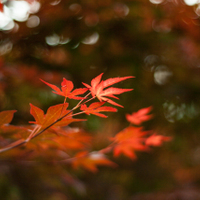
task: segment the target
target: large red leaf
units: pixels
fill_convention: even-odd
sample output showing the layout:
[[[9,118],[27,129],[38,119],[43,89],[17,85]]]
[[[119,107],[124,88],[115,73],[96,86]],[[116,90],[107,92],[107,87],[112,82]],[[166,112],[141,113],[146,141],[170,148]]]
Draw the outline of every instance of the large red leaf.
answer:
[[[122,81],[131,78],[135,78],[132,76],[122,77],[110,78],[104,81],[102,80],[101,82],[101,80],[103,73],[101,73],[101,74],[94,78],[91,82],[91,86],[85,83],[82,83],[90,90],[93,97],[95,96],[101,101],[106,101],[111,104],[121,107],[124,107],[108,98],[106,97],[116,98],[118,98],[113,95],[116,95],[133,90],[134,89],[126,89],[116,88],[110,87],[112,88],[104,89],[112,85]]]
[[[84,121],[81,119],[73,119],[72,117],[72,113],[68,110],[66,110],[68,106],[68,103],[64,103],[66,104],[60,104],[53,106],[49,107],[46,114],[39,108],[31,104],[30,103],[31,108],[30,112],[33,117],[34,117],[35,121],[29,123],[33,123],[39,125],[40,125],[43,127],[47,127],[53,123],[66,114],[69,113],[69,115],[68,115],[61,120],[57,122],[54,126],[66,126],[71,123],[77,121]]]
[[[142,132],[142,128],[141,128],[130,126],[120,132],[113,138],[112,139],[114,142],[115,143],[113,153],[114,151],[114,156],[118,156],[121,154],[123,154],[128,157],[132,159],[136,159],[135,150],[141,151],[145,151],[149,149],[148,148],[145,144],[145,138],[142,136],[144,136],[149,132],[143,131]]]

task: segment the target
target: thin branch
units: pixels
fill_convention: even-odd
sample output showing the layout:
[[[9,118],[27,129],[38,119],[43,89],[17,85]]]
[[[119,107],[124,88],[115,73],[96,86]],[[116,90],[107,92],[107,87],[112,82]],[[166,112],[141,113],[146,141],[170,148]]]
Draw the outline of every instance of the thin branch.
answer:
[[[4,148],[0,149],[0,153],[2,153],[6,151],[10,150],[14,148],[22,145],[26,143],[27,143],[27,141],[23,139],[19,139],[21,140],[18,140],[10,144]]]
[[[76,109],[81,106],[81,103],[92,93],[88,93],[79,103],[68,112],[64,115],[51,124],[40,131],[38,130],[42,127],[41,126],[37,126],[33,129],[31,133],[27,138],[27,139],[23,140],[25,139],[20,139],[12,143],[5,147],[0,149],[0,153],[2,153],[9,150],[17,147],[29,142],[32,139],[38,136],[47,130],[54,125],[60,121],[75,110]],[[88,102],[95,98],[96,97],[93,97],[86,101],[87,102]],[[85,112],[79,112],[79,114],[80,114]],[[39,131],[38,133],[36,132]],[[75,113],[74,115],[76,115]]]

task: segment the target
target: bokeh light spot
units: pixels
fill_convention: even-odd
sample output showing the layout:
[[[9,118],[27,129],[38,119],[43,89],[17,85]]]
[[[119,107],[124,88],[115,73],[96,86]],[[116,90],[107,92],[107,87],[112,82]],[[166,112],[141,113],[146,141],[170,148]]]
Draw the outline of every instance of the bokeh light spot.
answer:
[[[184,0],[185,3],[190,6],[200,3],[200,1],[198,0]]]
[[[91,45],[95,44],[98,40],[99,38],[99,34],[96,32],[90,36],[86,37],[82,42],[84,44]]]
[[[163,0],[150,0],[151,3],[155,4],[159,4],[163,2]]]
[[[52,2],[51,1],[50,5],[54,6],[59,4],[61,1],[62,0],[56,0]]]
[[[30,4],[28,2],[24,1],[10,1],[9,3],[10,15],[14,20],[22,22],[27,20],[29,16]]]
[[[4,13],[0,12],[0,29],[5,30],[9,30],[13,28],[14,27],[14,23],[12,19],[9,17],[8,13],[8,9],[5,5],[4,7]],[[10,26],[10,24],[13,24],[13,26]]]
[[[160,84],[158,85],[163,85],[167,83],[169,78],[172,76],[172,72],[165,66],[163,65],[159,65],[161,66],[156,67],[154,74],[154,79],[155,83]]]
[[[81,10],[82,8],[80,4],[74,3],[75,4],[71,4],[69,7],[69,9],[75,13],[76,14],[78,14]]]
[[[11,42],[7,42],[3,44],[0,46],[0,56],[1,56],[10,52],[12,49],[13,44]]]
[[[59,44],[60,40],[60,37],[56,34],[52,34],[54,35],[48,36],[44,39],[46,39],[46,43],[51,46],[55,46]]]
[[[39,17],[34,15],[30,17],[29,18],[26,23],[27,27],[32,28],[37,27],[39,25],[40,21]]]
[[[129,13],[129,7],[126,5],[122,3],[116,3],[114,6],[114,10],[117,15],[117,16],[122,17],[124,17],[128,15]]]

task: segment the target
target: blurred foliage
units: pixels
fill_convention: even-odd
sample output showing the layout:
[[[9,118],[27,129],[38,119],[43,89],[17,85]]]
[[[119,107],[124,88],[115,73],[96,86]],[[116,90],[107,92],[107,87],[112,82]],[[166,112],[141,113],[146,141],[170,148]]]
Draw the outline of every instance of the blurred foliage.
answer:
[[[200,177],[200,128],[199,124],[200,90],[200,18],[200,4],[189,6],[185,4],[183,0],[124,0],[68,0],[41,0],[37,2],[28,0],[36,11],[32,11],[24,21],[13,20],[12,26],[9,30],[9,25],[1,27],[0,36],[0,110],[17,109],[14,124],[26,124],[28,119],[32,119],[29,113],[29,103],[33,103],[39,107],[46,109],[51,105],[59,103],[61,99],[54,95],[38,78],[59,85],[63,77],[70,79],[75,83],[76,87],[80,87],[82,82],[88,83],[92,78],[104,71],[104,79],[111,77],[132,75],[137,78],[122,84],[124,88],[134,88],[133,92],[122,95],[120,103],[125,106],[116,114],[110,114],[110,118],[106,120],[91,116],[89,122],[77,125],[94,132],[96,140],[94,148],[100,148],[105,137],[112,136],[126,124],[124,114],[152,105],[154,109],[155,118],[146,124],[147,129],[152,128],[163,135],[167,134],[175,137],[172,142],[148,154],[142,153],[136,162],[132,162],[124,158],[116,159],[119,167],[115,169],[101,169],[96,175],[83,171],[72,172],[65,166],[41,162],[7,163],[1,162],[0,167],[0,195],[4,200],[28,199],[32,200],[43,199],[53,200],[78,199],[103,199],[107,200],[136,199],[199,199]],[[12,1],[4,1],[4,13],[11,5]]]

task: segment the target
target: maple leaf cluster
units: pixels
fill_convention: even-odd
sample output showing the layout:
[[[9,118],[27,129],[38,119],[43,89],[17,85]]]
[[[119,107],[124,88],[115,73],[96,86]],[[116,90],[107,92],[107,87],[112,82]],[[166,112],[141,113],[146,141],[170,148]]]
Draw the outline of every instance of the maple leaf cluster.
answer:
[[[114,148],[113,153],[114,151],[114,156],[118,156],[121,154],[123,154],[128,157],[132,159],[136,159],[136,156],[135,151],[149,151],[151,145],[152,146],[161,146],[165,141],[169,141],[173,138],[166,136],[158,135],[152,131],[145,131],[144,132],[143,127],[139,127],[136,125],[140,125],[145,121],[147,121],[153,117],[152,113],[151,115],[147,114],[152,110],[152,107],[149,107],[141,109],[140,110],[136,112],[131,114],[127,114],[126,117],[127,121],[131,123],[132,124],[117,134],[112,139],[114,142]]]
[[[126,79],[135,78],[132,76],[110,78],[106,80],[101,80],[103,72],[91,81],[91,85],[84,83],[82,84],[86,87],[75,89],[73,82],[64,78],[61,84],[61,88],[42,80],[41,81],[53,89],[53,93],[64,97],[64,102],[61,104],[54,105],[48,108],[46,115],[43,110],[32,104],[30,104],[30,113],[33,117],[35,121],[29,121],[30,125],[22,127],[10,125],[14,114],[15,110],[0,112],[0,129],[1,133],[0,140],[0,151],[1,155],[13,157],[20,159],[24,158],[28,155],[30,159],[41,157],[44,159],[50,159],[53,161],[69,164],[75,169],[83,168],[96,173],[98,165],[117,166],[107,158],[106,154],[112,152],[116,157],[122,154],[132,159],[136,158],[135,151],[148,151],[151,146],[161,146],[164,141],[171,141],[170,137],[159,135],[150,131],[144,131],[142,127],[137,127],[143,122],[151,119],[153,115],[148,113],[153,109],[150,107],[141,109],[138,112],[126,115],[126,119],[131,125],[118,133],[111,139],[111,144],[104,148],[97,151],[92,151],[92,136],[87,133],[83,130],[78,128],[70,128],[69,125],[73,122],[87,121],[84,119],[74,118],[75,116],[84,114],[88,115],[92,114],[103,118],[107,118],[107,116],[101,112],[117,112],[117,110],[114,106],[123,107],[112,99],[119,99],[116,95],[133,90],[114,87],[109,87]],[[66,102],[67,98],[76,100],[80,100],[75,107],[69,109],[69,103]],[[4,134],[11,137],[8,139],[4,138]],[[111,104],[112,106],[105,106],[106,103]],[[25,148],[27,152],[23,153]],[[15,152],[11,150],[15,148]]]

